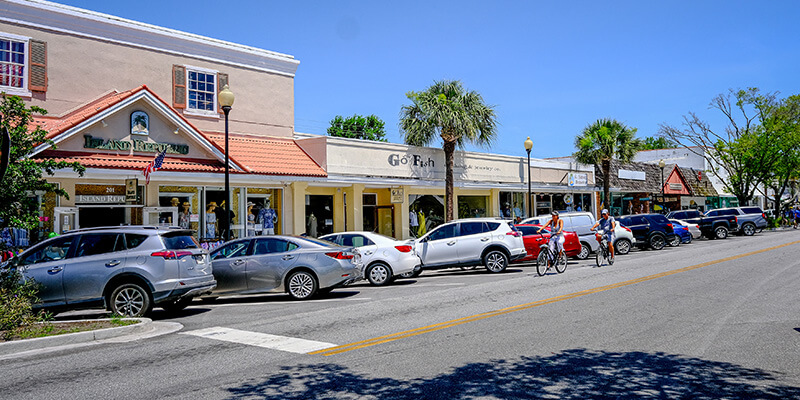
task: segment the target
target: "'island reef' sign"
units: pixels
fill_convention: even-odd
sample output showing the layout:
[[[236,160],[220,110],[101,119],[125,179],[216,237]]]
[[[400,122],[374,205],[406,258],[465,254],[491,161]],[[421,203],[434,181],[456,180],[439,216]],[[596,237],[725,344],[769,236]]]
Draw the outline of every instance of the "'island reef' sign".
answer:
[[[84,135],[84,148],[127,151],[132,150],[138,152],[160,153],[166,149],[166,153],[179,154],[189,154],[189,146],[184,144],[156,143],[152,143],[141,140],[134,139],[130,141],[115,140],[99,138],[95,138],[90,135]]]

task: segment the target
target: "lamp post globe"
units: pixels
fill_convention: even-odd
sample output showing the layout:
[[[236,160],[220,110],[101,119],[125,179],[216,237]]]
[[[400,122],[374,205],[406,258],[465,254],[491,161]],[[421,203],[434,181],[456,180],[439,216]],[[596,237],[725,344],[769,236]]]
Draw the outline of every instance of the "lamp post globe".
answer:
[[[230,224],[231,215],[230,210],[231,206],[230,195],[229,168],[229,113],[236,97],[226,84],[218,95],[218,101],[224,113],[225,119],[225,177],[224,181],[225,191],[225,201],[226,207],[222,210],[225,214],[224,223],[224,235],[223,239],[226,241],[230,241]]]
[[[524,143],[524,147],[526,151],[527,155],[527,160],[528,180],[528,197],[527,195],[528,211],[527,216],[528,218],[532,217],[532,210],[531,187],[531,182],[530,159],[530,155],[533,144],[532,140],[528,136]]]

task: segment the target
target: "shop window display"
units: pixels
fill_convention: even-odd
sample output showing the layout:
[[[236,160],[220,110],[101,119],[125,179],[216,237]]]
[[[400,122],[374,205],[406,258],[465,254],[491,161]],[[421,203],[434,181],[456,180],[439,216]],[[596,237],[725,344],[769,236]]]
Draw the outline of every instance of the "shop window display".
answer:
[[[487,217],[487,209],[488,197],[484,196],[458,196],[458,218],[472,218]]]
[[[523,218],[527,218],[527,209],[525,199],[526,193],[514,192],[500,192],[500,209],[501,217],[513,219],[517,217]]]
[[[327,195],[305,195],[306,229],[306,234],[311,237],[316,237],[331,233],[333,233],[333,196]]]
[[[273,189],[254,188],[247,189],[245,214],[246,236],[252,236],[278,234],[282,233],[281,224],[281,193],[280,189]]]
[[[423,235],[440,224],[444,223],[444,215],[445,211],[444,204],[444,197],[431,195],[409,195],[409,215],[410,221],[409,225],[410,235],[413,237],[419,237]]]
[[[178,199],[177,210],[177,220],[170,223],[170,225],[175,225],[185,229],[190,229],[195,231],[194,236],[199,239],[201,237],[200,214],[204,214],[206,205],[200,204],[199,195],[200,191],[197,187],[187,186],[159,186],[159,206],[168,206],[172,207],[175,202],[174,199]],[[159,219],[164,217],[159,213]]]

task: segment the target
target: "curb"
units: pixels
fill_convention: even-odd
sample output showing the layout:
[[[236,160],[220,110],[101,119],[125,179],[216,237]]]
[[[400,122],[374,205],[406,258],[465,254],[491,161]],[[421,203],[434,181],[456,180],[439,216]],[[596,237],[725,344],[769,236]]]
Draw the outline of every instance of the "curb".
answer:
[[[0,356],[48,348],[88,343],[123,336],[141,334],[152,330],[152,320],[148,318],[125,318],[122,320],[137,320],[139,323],[123,326],[80,332],[45,337],[19,340],[0,343]],[[58,321],[61,322],[81,322],[86,320],[73,320],[71,321]],[[111,319],[100,319],[97,321],[107,321]]]

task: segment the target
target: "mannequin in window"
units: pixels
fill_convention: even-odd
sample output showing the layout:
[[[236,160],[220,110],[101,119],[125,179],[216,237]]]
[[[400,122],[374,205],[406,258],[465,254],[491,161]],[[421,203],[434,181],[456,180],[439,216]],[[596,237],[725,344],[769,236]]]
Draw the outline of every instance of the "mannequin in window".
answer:
[[[417,233],[418,237],[420,237],[424,235],[427,231],[425,214],[421,211],[418,214],[419,228]]]
[[[419,224],[418,217],[415,205],[414,207],[412,207],[409,213],[409,223],[411,231],[415,233],[416,234]]]
[[[234,211],[227,209],[226,201],[224,199],[219,206],[215,211],[217,218],[217,224],[219,232],[219,237],[224,238],[225,236],[225,228],[232,224],[235,217]],[[233,238],[233,235],[230,237]]]
[[[256,216],[253,212],[253,209],[256,203],[251,202],[247,202],[247,236],[255,236],[255,222]]]
[[[206,229],[205,237],[211,239],[217,237],[216,234],[217,218],[215,212],[217,208],[216,202],[210,202],[207,206],[205,217],[205,221]]]
[[[317,233],[318,225],[316,216],[312,213],[313,214],[310,214],[307,220],[307,230],[308,236],[313,237],[317,237]]]
[[[266,200],[264,204],[264,208],[261,209],[258,216],[258,222],[262,227],[262,235],[271,235],[275,234],[275,223],[277,222],[278,218],[276,211],[270,207],[270,201]]]
[[[522,211],[519,206],[519,203],[515,201],[513,211],[514,215],[512,216],[517,217],[522,217],[524,216]]]
[[[190,208],[190,202],[183,202],[182,206],[182,210],[179,212],[179,216],[178,221],[180,227],[186,229],[190,229],[190,215],[191,217]]]
[[[180,201],[178,198],[174,197],[170,199],[170,206],[180,212]],[[175,223],[172,220],[172,214],[171,214],[167,217],[167,221],[170,225],[171,224]]]

